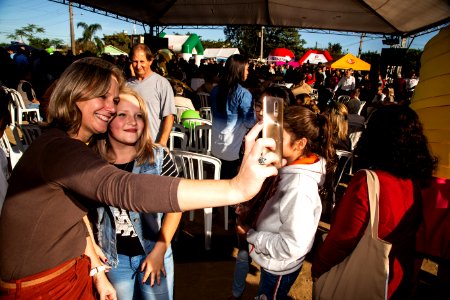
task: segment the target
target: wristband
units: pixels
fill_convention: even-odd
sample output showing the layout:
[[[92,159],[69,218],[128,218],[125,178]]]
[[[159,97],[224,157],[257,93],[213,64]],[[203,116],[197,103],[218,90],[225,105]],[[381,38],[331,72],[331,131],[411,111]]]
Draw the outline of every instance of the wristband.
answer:
[[[100,265],[100,266],[93,268],[90,270],[89,276],[93,276],[97,274],[97,273],[104,272],[106,270],[106,266],[104,265]]]

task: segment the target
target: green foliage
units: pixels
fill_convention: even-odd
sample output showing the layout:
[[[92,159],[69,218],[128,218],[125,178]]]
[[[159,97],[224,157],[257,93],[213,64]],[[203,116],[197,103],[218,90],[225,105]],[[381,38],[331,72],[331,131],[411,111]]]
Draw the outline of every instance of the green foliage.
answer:
[[[94,35],[96,32],[102,29],[101,24],[91,24],[89,25],[83,22],[77,23],[77,28],[81,27],[83,30],[82,37],[76,40],[76,44],[77,44],[76,48],[85,51],[89,51],[93,53],[99,54],[102,52],[103,46],[101,39]]]
[[[41,33],[45,33],[45,29],[34,24],[28,24],[28,25],[18,29],[16,29],[14,34],[10,34],[6,37],[16,40],[21,40],[27,44],[33,47],[40,49],[44,49],[48,48],[52,46],[56,48],[62,47],[64,42],[60,39],[41,38],[35,35]]]
[[[131,49],[130,47],[132,42],[130,37],[125,33],[121,32],[123,33],[116,33],[112,35],[104,35],[103,40],[105,45],[111,45],[127,53],[129,53]]]
[[[219,39],[220,40],[214,41],[216,40],[201,40],[201,42],[204,48],[217,48],[228,47],[232,47],[231,43],[227,42],[228,41],[223,41]]]
[[[265,27],[264,30],[263,57],[267,57],[271,50],[280,47],[285,47],[291,50],[298,58],[304,51],[304,46],[307,42],[302,39],[297,29],[293,28],[269,27]],[[230,43],[232,47],[238,47],[251,58],[259,57],[260,51],[261,39],[260,41],[261,27],[259,26],[226,26],[224,29],[224,33],[226,38],[226,42]]]
[[[34,37],[36,38],[29,38],[29,45],[40,49],[46,49],[53,46],[55,48],[61,48],[63,45],[63,40],[59,39],[51,39],[51,40],[47,38],[40,38]]]
[[[18,29],[16,29],[14,34],[11,34],[7,35],[8,38],[16,40],[19,39],[24,42],[30,43],[30,39],[36,39],[35,35],[39,33],[45,33],[45,29],[34,24],[28,24],[28,25]]]
[[[417,73],[419,72],[421,65],[420,61],[423,51],[424,50],[416,49],[409,49],[406,53],[403,69],[404,74],[405,74],[409,75],[411,71],[415,71]]]
[[[328,48],[326,49],[330,54],[333,58],[340,57],[345,53],[342,53],[342,45],[341,47],[340,43],[335,43],[333,44],[329,42],[328,44]]]

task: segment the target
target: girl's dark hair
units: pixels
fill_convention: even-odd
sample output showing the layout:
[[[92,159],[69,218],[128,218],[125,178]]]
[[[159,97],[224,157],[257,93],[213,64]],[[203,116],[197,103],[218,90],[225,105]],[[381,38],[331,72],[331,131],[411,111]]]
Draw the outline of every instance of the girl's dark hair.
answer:
[[[287,107],[291,102],[294,97],[290,89],[280,86],[270,86],[264,90],[263,95],[271,96],[281,98],[283,99],[284,107]]]
[[[222,112],[226,111],[226,106],[227,100],[235,91],[238,85],[243,83],[244,79],[245,67],[248,63],[248,59],[244,56],[240,54],[234,54],[228,58],[226,62],[225,67],[224,73],[219,83],[218,104],[218,110]]]
[[[364,168],[383,170],[401,178],[417,180],[419,183],[424,184],[431,178],[433,173],[437,166],[437,158],[432,155],[429,150],[427,139],[423,132],[423,128],[418,116],[411,108],[405,106],[393,105],[379,107],[372,115],[367,126],[360,139],[355,150],[355,153],[361,167]]]
[[[290,106],[286,108],[285,107],[283,124],[285,129],[291,136],[291,140],[295,141],[303,138],[307,138],[307,143],[304,149],[304,154],[307,155],[314,153],[324,158],[327,164],[326,166],[327,172],[333,172],[335,165],[335,151],[333,147],[332,129],[328,120],[326,117],[316,113],[305,107],[299,106]]]

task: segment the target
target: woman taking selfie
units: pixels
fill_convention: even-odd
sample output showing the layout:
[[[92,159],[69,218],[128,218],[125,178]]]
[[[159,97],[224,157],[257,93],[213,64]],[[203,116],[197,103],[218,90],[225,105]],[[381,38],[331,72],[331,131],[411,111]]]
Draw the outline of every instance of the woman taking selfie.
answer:
[[[278,170],[270,164],[278,159],[274,153],[265,154],[266,164],[260,165],[257,160],[265,148],[273,148],[276,144],[270,139],[255,140],[263,125],[259,124],[246,136],[246,152],[240,172],[234,179],[219,181],[194,181],[144,174],[133,174],[119,169],[109,164],[96,154],[86,145],[98,135],[107,131],[108,124],[115,115],[120,91],[124,81],[121,72],[116,66],[97,58],[83,58],[68,67],[62,75],[51,97],[48,112],[48,128],[25,152],[12,173],[0,221],[0,292],[3,298],[32,297],[78,299],[93,299],[91,274],[102,298],[109,296],[101,293],[104,280],[99,283],[97,279],[105,277],[102,266],[94,265],[84,254],[86,250],[90,251],[88,234],[83,219],[89,208],[104,204],[138,212],[173,212],[236,204],[248,200],[258,192],[265,178],[276,174]]]

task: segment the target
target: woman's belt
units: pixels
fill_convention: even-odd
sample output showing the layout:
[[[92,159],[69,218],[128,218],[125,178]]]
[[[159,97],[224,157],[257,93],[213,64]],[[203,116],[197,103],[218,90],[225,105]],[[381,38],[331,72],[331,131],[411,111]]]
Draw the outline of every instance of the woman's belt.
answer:
[[[4,282],[4,281],[0,279],[0,286],[1,288],[10,289],[15,289],[20,286],[20,287],[24,288],[34,286],[51,280],[62,274],[67,271],[71,268],[76,264],[77,258],[76,258],[66,263],[65,264],[65,265],[51,273],[42,277],[37,278],[32,280],[23,280],[25,281],[18,280],[14,282]]]

